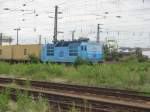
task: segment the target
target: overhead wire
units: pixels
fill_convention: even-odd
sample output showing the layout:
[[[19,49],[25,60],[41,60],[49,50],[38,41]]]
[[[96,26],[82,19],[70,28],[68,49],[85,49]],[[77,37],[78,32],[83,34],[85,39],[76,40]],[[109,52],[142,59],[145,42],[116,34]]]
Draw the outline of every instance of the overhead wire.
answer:
[[[96,6],[96,8],[98,11],[95,13],[99,14],[99,10],[100,10],[102,9],[103,11],[102,7],[96,4],[98,4],[98,0],[95,0],[97,1],[92,3],[94,4],[88,4],[90,3],[86,1],[86,2],[80,4],[79,5],[80,1],[71,0],[70,4],[67,0],[57,5],[60,5],[61,10],[62,9],[66,15],[64,15],[65,18],[69,18],[75,16],[82,16],[80,17],[84,16],[88,16],[87,11],[86,11],[89,7],[89,5],[92,7]],[[86,18],[82,18],[82,20],[72,20],[71,23],[73,23],[73,22],[77,24],[78,23],[82,23],[83,25],[82,31],[83,33],[83,29],[89,25],[87,24],[92,24],[92,22],[90,23],[85,23],[90,21],[87,21],[87,18],[85,17]],[[84,10],[82,14],[77,14],[71,13],[71,10],[75,8],[79,10]],[[108,13],[113,14],[120,12],[119,10],[110,12]],[[126,12],[131,11],[131,10],[121,10],[121,12]],[[67,8],[68,11],[67,12],[67,15],[65,11],[67,10],[63,10],[64,9]],[[133,10],[133,8],[132,11],[139,10],[137,9]],[[130,28],[132,26],[131,24]],[[116,0],[118,1],[120,0]],[[67,20],[66,22],[68,22]],[[81,24],[80,26],[82,26]],[[92,27],[93,29],[93,26]]]

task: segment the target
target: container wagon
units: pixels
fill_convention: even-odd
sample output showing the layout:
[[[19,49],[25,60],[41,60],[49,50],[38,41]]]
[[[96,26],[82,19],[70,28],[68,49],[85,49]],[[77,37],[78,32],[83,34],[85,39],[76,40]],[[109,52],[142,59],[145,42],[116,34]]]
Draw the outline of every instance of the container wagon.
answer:
[[[4,60],[8,61],[6,60],[10,61],[8,60],[17,61],[24,61],[29,60],[29,56],[32,55],[33,55],[39,59],[40,61],[41,46],[42,45],[36,44],[32,44],[28,45],[14,45],[0,46],[0,60]]]

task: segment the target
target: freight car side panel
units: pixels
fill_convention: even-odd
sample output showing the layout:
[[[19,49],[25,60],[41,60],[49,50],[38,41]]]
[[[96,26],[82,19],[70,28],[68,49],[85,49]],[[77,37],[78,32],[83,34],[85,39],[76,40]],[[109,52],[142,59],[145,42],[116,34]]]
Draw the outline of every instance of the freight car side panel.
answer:
[[[0,60],[8,60],[12,59],[12,46],[0,46]]]
[[[28,60],[30,55],[33,55],[40,59],[40,57],[41,45],[14,45],[13,48],[13,60]]]

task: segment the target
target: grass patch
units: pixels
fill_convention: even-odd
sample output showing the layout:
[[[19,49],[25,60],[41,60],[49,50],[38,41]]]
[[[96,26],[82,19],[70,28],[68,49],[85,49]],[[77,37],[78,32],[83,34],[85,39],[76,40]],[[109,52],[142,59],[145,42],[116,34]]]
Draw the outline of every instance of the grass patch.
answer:
[[[49,100],[44,99],[40,97],[37,99],[35,100],[34,101],[30,95],[29,97],[27,93],[23,93],[18,91],[17,97],[14,103],[14,101],[13,101],[9,95],[10,91],[9,93],[9,90],[7,90],[3,92],[0,95],[0,112],[55,112],[51,107],[51,106],[48,101]],[[69,112],[80,112],[80,111],[73,107],[69,110],[67,111]]]
[[[7,76],[17,77],[30,79],[47,81],[60,82],[85,85],[91,86],[106,87],[116,88],[127,89],[132,89],[140,91],[150,92],[150,87],[149,89],[150,81],[150,62],[139,62],[134,59],[131,59],[125,62],[121,62],[113,64],[114,63],[104,64],[84,65],[80,65],[76,67],[72,65],[68,66],[55,64],[47,63],[49,64],[39,64],[41,63],[35,64],[14,64],[12,65],[7,63],[1,62],[0,63],[0,74]]]
[[[40,98],[37,100],[36,101],[31,99],[31,97],[27,96],[28,95],[21,93],[23,94],[19,94],[18,93],[16,102],[12,101],[11,98],[8,93],[10,92],[2,92],[0,95],[0,112],[52,112],[52,111],[49,104],[47,100]]]

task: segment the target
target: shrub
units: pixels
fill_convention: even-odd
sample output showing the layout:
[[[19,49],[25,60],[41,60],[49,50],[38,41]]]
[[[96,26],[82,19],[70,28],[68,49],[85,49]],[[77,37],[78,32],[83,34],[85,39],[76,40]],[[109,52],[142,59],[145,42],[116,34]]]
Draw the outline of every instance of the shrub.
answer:
[[[6,91],[0,94],[0,112],[4,112],[8,111],[9,108],[8,103],[9,105],[10,96],[9,95]]]
[[[112,53],[112,60],[119,61],[119,53],[115,51],[113,52]]]
[[[119,55],[119,53],[115,51],[114,51],[110,53],[108,53],[108,52],[104,54],[104,57],[106,61],[119,61],[119,57],[120,59],[121,55]]]
[[[51,110],[49,104],[47,100],[43,99],[40,97],[39,96],[37,100],[36,98],[36,101],[32,99],[33,98],[27,95],[29,94],[25,93],[18,92],[17,97],[17,107],[15,111],[16,112],[51,112]]]
[[[110,51],[108,47],[107,46],[106,44],[104,47],[104,59],[107,61],[119,61],[119,58],[122,57],[116,50]]]
[[[48,64],[44,66],[46,71],[47,71],[48,74],[52,76],[56,76],[57,77],[58,76],[59,77],[63,75],[64,73],[64,65],[52,64]]]
[[[32,63],[38,63],[39,61],[38,57],[37,57],[34,55],[29,55],[29,59],[31,62]]]
[[[75,68],[76,67],[80,65],[92,65],[92,62],[89,60],[85,60],[80,57],[77,57],[74,63]]]
[[[141,56],[143,57],[138,57],[138,61],[140,62],[144,62],[148,61],[148,57],[146,56]]]
[[[104,58],[106,61],[110,61],[111,57],[110,59],[110,53],[108,48],[106,44],[104,47]]]
[[[148,57],[147,56],[143,56],[142,51],[142,49],[140,48],[136,48],[136,51],[135,51],[138,62],[144,62],[148,61]]]
[[[135,50],[136,56],[142,56],[142,49],[140,48],[136,48],[136,52]]]

